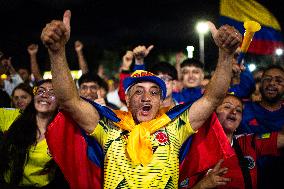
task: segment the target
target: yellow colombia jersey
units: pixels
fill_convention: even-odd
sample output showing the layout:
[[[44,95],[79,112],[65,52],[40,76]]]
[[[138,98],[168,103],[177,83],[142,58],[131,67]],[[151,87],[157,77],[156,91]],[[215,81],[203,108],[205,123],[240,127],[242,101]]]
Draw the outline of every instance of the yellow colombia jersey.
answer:
[[[133,164],[128,156],[126,150],[127,138],[129,132],[116,127],[110,120],[105,119],[101,120],[93,133],[93,135],[103,147],[105,152],[104,167],[104,188],[108,188],[112,189],[117,188],[130,188],[134,189],[139,188],[178,188],[179,166],[179,151],[181,146],[188,137],[194,133],[189,123],[188,116],[188,111],[186,111],[165,127],[162,128],[151,135],[151,139],[153,154],[153,159],[147,166],[137,165]]]
[[[20,183],[19,185],[22,186],[32,186],[41,187],[46,185],[50,183],[54,176],[54,170],[51,170],[46,167],[47,165],[51,160],[52,159],[48,152],[48,148],[46,140],[45,139],[38,142],[36,146],[32,146],[29,152],[29,159],[24,168],[23,178]],[[8,184],[9,182],[9,171],[5,176],[5,180]]]
[[[54,174],[54,170],[51,170],[49,166],[47,169],[47,165],[52,159],[51,155],[49,154],[48,147],[46,140],[46,139],[43,140],[39,142],[38,142],[36,146],[32,146],[29,152],[29,157],[30,157],[24,169],[23,179],[20,184],[20,185],[25,186],[34,186],[41,187],[46,185],[50,183],[51,180],[53,180]]]
[[[41,187],[47,185],[51,181],[54,174],[53,170],[49,170],[46,165],[50,162],[52,158],[51,157],[48,151],[48,147],[45,139],[36,144],[35,146],[31,146],[30,150],[29,151],[29,158],[28,162],[26,162],[24,169],[23,178],[19,185],[22,186],[34,186]],[[7,131],[15,119],[20,115],[20,111],[19,109],[7,108],[0,108],[0,132]],[[8,184],[10,179],[9,172],[9,170],[5,176],[5,180]]]

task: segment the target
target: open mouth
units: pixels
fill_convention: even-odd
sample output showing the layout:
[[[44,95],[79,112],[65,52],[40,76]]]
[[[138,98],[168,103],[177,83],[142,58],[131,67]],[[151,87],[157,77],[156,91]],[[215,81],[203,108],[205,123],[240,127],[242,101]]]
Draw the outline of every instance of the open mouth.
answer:
[[[277,93],[277,89],[273,87],[270,87],[266,88],[267,93],[269,94],[273,94]]]
[[[151,105],[144,105],[142,108],[142,115],[145,116],[149,115],[149,113],[152,107]]]
[[[235,122],[237,120],[236,117],[237,116],[229,115],[227,118],[227,120],[231,122]]]
[[[50,103],[46,101],[42,100],[40,100],[37,102],[41,105],[49,105]]]

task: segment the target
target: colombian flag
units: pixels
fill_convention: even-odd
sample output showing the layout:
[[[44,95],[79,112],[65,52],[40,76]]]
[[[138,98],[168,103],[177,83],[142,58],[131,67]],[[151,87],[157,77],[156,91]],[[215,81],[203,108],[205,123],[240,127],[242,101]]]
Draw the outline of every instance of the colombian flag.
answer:
[[[220,22],[222,25],[227,24],[233,26],[237,29],[242,33],[245,33],[245,29],[243,26],[243,22],[250,20],[260,23],[261,27],[260,31],[256,32],[247,52],[262,55],[270,55],[274,54],[276,49],[284,47],[283,41],[283,37],[281,33],[281,28],[276,18],[263,6],[257,2],[253,0],[238,0],[234,1],[230,0],[220,0]]]
[[[98,143],[94,140],[90,143],[90,139],[86,135],[74,121],[66,114],[60,111],[58,114],[49,126],[46,134],[46,138],[48,145],[49,150],[54,160],[57,164],[63,173],[65,178],[68,182],[71,189],[75,189],[102,188],[103,184],[103,171],[102,166],[103,156],[103,152],[101,148]],[[90,154],[91,158],[86,154]]]

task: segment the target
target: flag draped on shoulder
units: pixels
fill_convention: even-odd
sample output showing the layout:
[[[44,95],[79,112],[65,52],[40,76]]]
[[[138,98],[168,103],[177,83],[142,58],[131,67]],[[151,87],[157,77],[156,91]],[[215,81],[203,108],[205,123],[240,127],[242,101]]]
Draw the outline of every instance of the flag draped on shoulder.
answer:
[[[187,188],[188,186],[192,187],[195,183],[197,178],[196,176],[206,171],[210,168],[214,167],[217,162],[221,159],[227,160],[232,158],[236,156],[234,151],[229,142],[218,119],[216,114],[214,112],[211,117],[206,121],[196,134],[192,136],[192,139],[188,140],[183,146],[180,153],[182,157],[180,160],[180,173],[179,184],[180,188]],[[187,143],[190,143],[190,147],[189,149]]]
[[[103,155],[101,147],[98,144],[94,145],[96,141],[92,142],[93,147],[91,147],[90,153],[94,152],[97,154],[93,154],[92,159],[96,161],[91,161],[87,154],[90,148],[83,132],[77,125],[69,116],[64,113],[60,112],[49,126],[47,131],[46,138],[48,144],[49,150],[54,160],[57,164],[63,173],[65,178],[68,182],[71,189],[102,188],[103,184],[103,171],[101,161],[103,161]]]
[[[256,32],[247,52],[262,55],[269,55],[274,54],[276,49],[284,47],[283,38],[280,25],[277,20],[271,12],[261,4],[254,0],[239,0],[235,1],[227,0],[220,0],[220,22],[223,26],[223,24],[228,24],[235,27],[237,29],[242,33],[244,33],[245,29],[243,25],[244,22],[250,20],[260,23],[261,27],[260,31]]]

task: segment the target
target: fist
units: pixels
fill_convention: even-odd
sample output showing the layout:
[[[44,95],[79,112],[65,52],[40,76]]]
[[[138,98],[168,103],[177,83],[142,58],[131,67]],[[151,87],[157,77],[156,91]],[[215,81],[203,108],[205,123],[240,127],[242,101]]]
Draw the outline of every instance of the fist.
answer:
[[[32,44],[28,46],[28,50],[27,48],[29,54],[32,55],[36,54],[38,51],[38,45],[36,44]]]
[[[142,59],[146,57],[152,49],[154,46],[152,45],[147,48],[144,46],[138,46],[133,49],[133,54],[136,59]]]
[[[124,70],[129,70],[130,67],[133,59],[133,52],[131,51],[127,51],[125,55],[123,56],[122,60],[122,64],[121,68]]]
[[[71,15],[71,11],[68,10],[64,12],[63,21],[59,20],[54,20],[50,23],[46,25],[46,26],[43,30],[41,35],[41,39],[43,43],[50,51],[55,52],[59,51],[59,50],[64,48],[65,44],[66,44],[70,37],[70,25]]]
[[[2,62],[3,67],[7,68],[11,67],[11,57],[3,59],[2,58],[1,64]]]
[[[75,50],[78,52],[82,50],[83,48],[83,43],[81,41],[77,40],[76,42],[75,40]]]
[[[208,22],[208,25],[211,32],[216,45],[222,50],[230,54],[233,54],[240,45],[242,41],[242,36],[238,30],[233,27],[228,25],[224,25],[222,26],[217,30],[215,26],[212,22]]]

